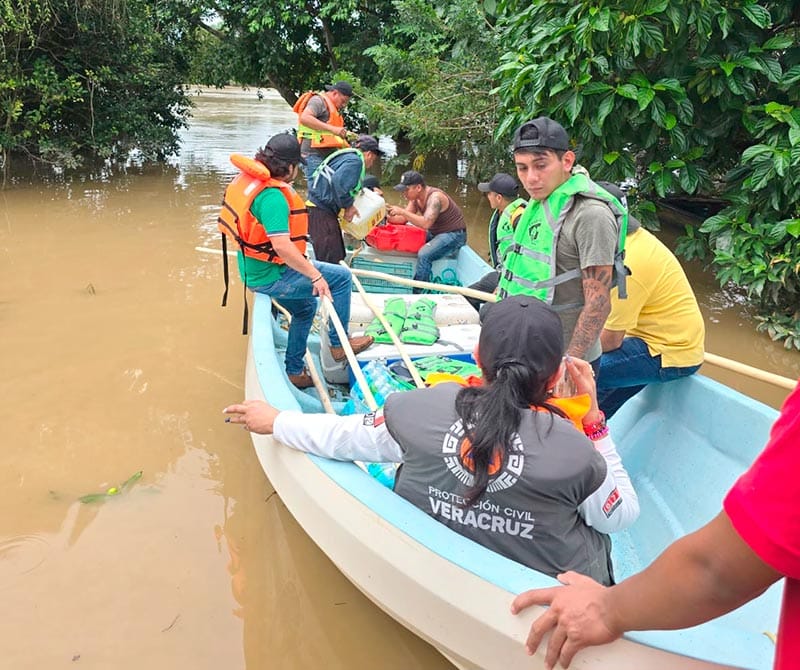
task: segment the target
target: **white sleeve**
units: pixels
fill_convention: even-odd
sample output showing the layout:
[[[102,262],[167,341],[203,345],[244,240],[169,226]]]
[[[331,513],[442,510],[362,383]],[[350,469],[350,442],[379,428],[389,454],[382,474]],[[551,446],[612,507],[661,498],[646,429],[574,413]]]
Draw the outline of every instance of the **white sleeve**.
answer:
[[[337,460],[360,460],[370,462],[402,462],[402,452],[400,447],[387,430],[382,411],[376,413],[341,416],[329,414],[310,414],[293,411],[282,411],[276,418],[274,424],[274,437],[288,446],[298,450]]]
[[[607,464],[607,470],[605,479],[599,488],[585,499],[578,508],[579,513],[587,524],[604,533],[609,533],[623,530],[630,526],[639,516],[639,504],[637,495],[610,435],[593,443],[596,449],[604,458]]]

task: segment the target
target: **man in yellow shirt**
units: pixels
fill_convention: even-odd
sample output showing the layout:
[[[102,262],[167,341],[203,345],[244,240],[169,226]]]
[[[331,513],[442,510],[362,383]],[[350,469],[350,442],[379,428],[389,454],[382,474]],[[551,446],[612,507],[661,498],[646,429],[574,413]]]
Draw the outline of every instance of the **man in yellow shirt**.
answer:
[[[697,372],[704,359],[704,321],[694,294],[682,267],[671,251],[635,219],[629,217],[625,263],[632,271],[627,280],[628,299],[619,300],[616,288],[611,290],[611,311],[600,337],[603,351],[597,385],[598,405],[609,419],[623,403],[650,383],[668,382]],[[618,187],[607,182],[598,183],[625,204],[624,195]]]

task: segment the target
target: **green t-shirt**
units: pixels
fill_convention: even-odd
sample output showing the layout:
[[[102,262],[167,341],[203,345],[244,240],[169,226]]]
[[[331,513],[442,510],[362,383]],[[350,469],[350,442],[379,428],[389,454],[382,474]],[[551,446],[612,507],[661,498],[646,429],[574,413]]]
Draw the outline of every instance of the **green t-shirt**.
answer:
[[[289,234],[289,205],[280,190],[276,188],[266,188],[256,196],[250,208],[251,212],[265,229],[270,238],[277,234]],[[240,250],[238,254],[238,261],[240,276],[248,287],[257,287],[271,284],[279,279],[285,270],[286,265],[264,261],[256,258],[245,256]]]

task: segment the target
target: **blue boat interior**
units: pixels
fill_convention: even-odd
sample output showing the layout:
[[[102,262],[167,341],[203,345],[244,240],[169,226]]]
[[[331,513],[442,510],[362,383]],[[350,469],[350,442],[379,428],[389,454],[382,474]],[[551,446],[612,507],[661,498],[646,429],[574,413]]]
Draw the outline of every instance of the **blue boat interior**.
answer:
[[[629,530],[612,536],[616,577],[619,581],[648,565],[674,540],[701,527],[719,512],[726,491],[765,446],[776,411],[699,374],[667,384],[650,386],[623,406],[611,421],[612,434],[640,498],[641,516]],[[555,585],[555,580],[498,555],[457,534],[395,494],[354,464],[311,457],[321,470],[370,509],[432,551],[513,594],[532,588]],[[777,633],[782,581],[754,601],[721,618],[687,630],[630,633],[627,638],[677,654],[736,667],[766,670],[772,667],[774,644],[767,633]],[[264,396],[277,407],[312,412],[324,411],[314,393],[296,390],[288,381],[282,365],[285,334],[273,319],[269,297],[257,293],[253,313],[252,340],[253,355]],[[464,285],[475,281],[485,272],[486,264],[469,249],[462,249],[458,259],[445,260],[443,267],[457,267]],[[308,344],[319,366],[318,340],[311,339]]]

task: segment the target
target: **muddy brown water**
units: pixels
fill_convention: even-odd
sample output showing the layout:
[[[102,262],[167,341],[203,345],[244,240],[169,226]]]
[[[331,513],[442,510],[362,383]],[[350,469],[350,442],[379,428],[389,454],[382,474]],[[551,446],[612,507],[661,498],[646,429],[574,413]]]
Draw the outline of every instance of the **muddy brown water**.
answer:
[[[271,134],[291,125],[295,117],[279,98],[231,89],[201,94],[180,156],[167,166],[44,180],[23,180],[0,192],[0,369],[2,444],[0,460],[0,581],[0,668],[152,669],[433,668],[451,667],[437,652],[373,606],[335,568],[298,527],[262,473],[246,433],[222,423],[221,407],[242,397],[246,339],[240,335],[241,286],[235,282],[229,308],[219,308],[222,287],[220,258],[195,251],[195,246],[217,246],[215,219],[223,187],[234,172],[226,157],[233,151],[249,154]],[[689,270],[707,319],[709,350],[790,377],[800,375],[800,357],[754,332],[752,319],[738,297],[719,290],[713,279],[691,264]],[[473,246],[484,252],[489,206],[476,190],[431,172],[429,181],[446,185],[466,208]],[[709,367],[705,372],[776,407],[786,393]],[[143,477],[121,492],[89,505],[78,502],[79,497],[117,487],[140,470]]]

